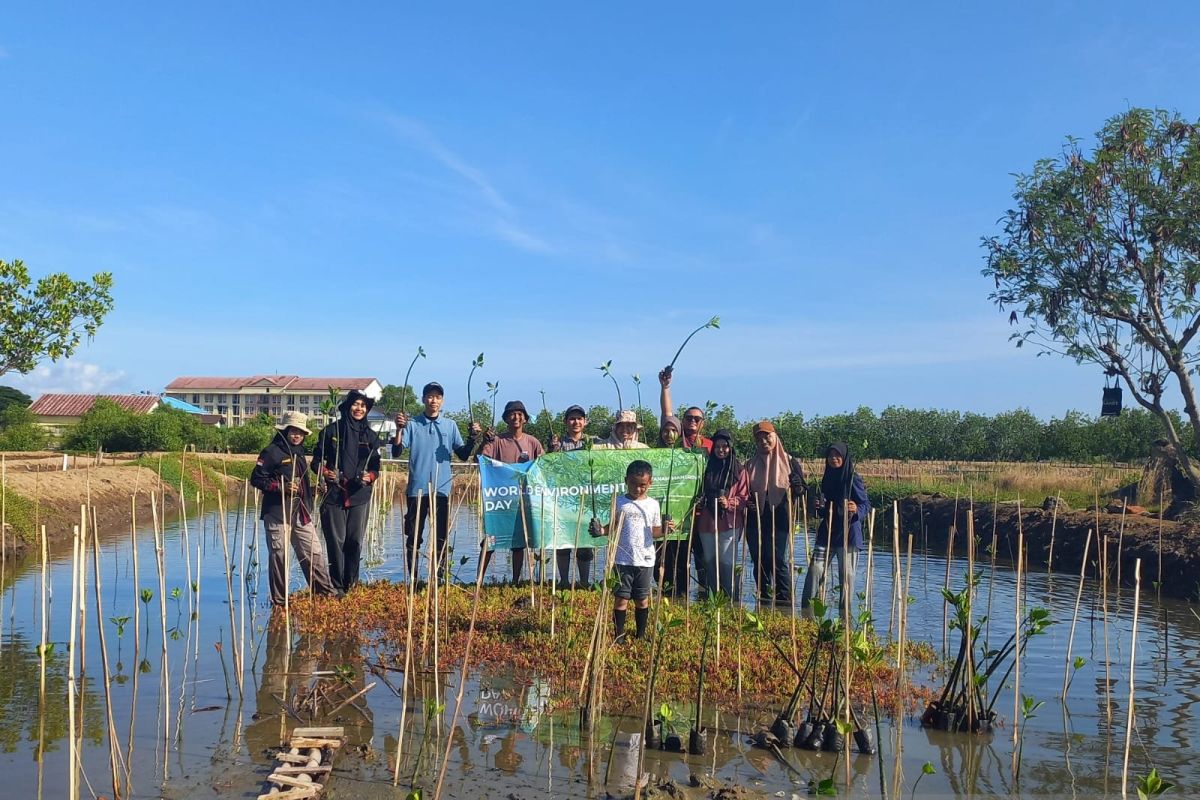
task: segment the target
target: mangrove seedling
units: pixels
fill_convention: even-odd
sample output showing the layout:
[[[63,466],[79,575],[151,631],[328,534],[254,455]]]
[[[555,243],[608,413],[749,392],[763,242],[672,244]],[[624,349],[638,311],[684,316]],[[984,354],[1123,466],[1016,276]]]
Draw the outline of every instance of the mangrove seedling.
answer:
[[[706,750],[707,731],[703,727],[702,719],[704,680],[710,641],[716,628],[721,611],[729,605],[729,598],[723,591],[719,590],[698,603],[698,609],[704,620],[705,626],[699,659],[699,668],[692,729],[689,735],[689,752],[694,755],[703,755]]]
[[[917,778],[913,785],[911,797],[915,797],[917,787],[923,778],[928,775],[933,775],[937,772],[932,763],[927,761],[924,764],[921,769],[921,773]]]
[[[623,401],[618,381],[611,371],[612,360],[610,359],[596,368],[601,371],[603,375],[607,377],[612,381],[617,393],[618,399],[618,403],[617,407],[618,413],[624,408]]]
[[[181,604],[182,590],[178,587],[173,587],[169,596],[175,602],[177,609],[177,617],[181,612]]]
[[[492,404],[491,415],[493,428],[496,424],[496,409],[499,386],[499,381],[493,382],[486,382],[488,396],[491,398]]]
[[[412,360],[406,372],[402,386],[401,403],[401,411],[407,412],[407,393],[409,389],[409,381],[413,367],[419,358],[424,358],[426,354],[422,347],[419,345],[417,353]]]
[[[109,618],[109,621],[116,626],[116,633],[118,638],[122,637],[125,629],[125,626],[131,618],[128,616],[115,616]]]
[[[668,376],[672,374],[674,365],[685,347],[695,334],[708,328],[719,329],[719,316],[713,316],[708,322],[694,330],[686,337],[668,366],[664,368],[663,372],[667,374]]]
[[[555,437],[555,432],[554,427],[553,418],[548,410],[544,390],[539,390],[542,402],[543,410],[546,416],[550,437]]]
[[[1156,768],[1153,768],[1147,776],[1138,778],[1137,789],[1139,800],[1148,800],[1153,797],[1157,797],[1174,788],[1175,784],[1164,780],[1158,776]]]
[[[470,423],[475,423],[473,401],[472,400],[471,388],[473,375],[476,370],[484,365],[484,354],[482,351],[472,362],[472,366],[468,376],[467,387],[467,400]]]
[[[636,390],[637,402],[636,408],[641,410],[642,406],[641,392],[640,394],[641,382],[640,375],[636,373],[632,375],[632,379],[635,385]]]
[[[1035,712],[1044,704],[1044,701],[1036,701],[1034,697],[1027,695],[1022,695],[1020,709],[1022,719],[1020,725],[1020,729],[1019,742],[1017,754],[1017,774],[1018,780],[1020,775],[1020,768],[1023,751],[1023,743],[1025,735],[1025,731],[1029,720],[1035,716]]]
[[[669,703],[664,702],[660,706],[656,716],[657,723],[661,726],[662,734],[662,748],[672,752],[683,752],[682,738],[676,726],[680,717]]]
[[[810,780],[807,787],[810,793],[815,796],[837,796],[836,784],[833,778],[826,778],[819,781],[815,780]]]

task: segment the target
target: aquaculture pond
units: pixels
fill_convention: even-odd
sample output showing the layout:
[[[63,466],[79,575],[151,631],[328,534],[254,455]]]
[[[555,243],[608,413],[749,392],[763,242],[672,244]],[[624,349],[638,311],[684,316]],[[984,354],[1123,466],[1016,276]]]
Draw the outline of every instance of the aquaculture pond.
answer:
[[[163,529],[160,579],[153,524],[139,524],[135,533],[99,537],[98,565],[89,535],[74,670],[71,663],[72,547],[49,549],[44,571],[40,555],[3,566],[0,599],[0,750],[5,797],[66,797],[71,792],[71,721],[78,736],[79,796],[130,797],[258,797],[276,749],[294,726],[343,725],[348,739],[329,779],[327,797],[403,797],[416,787],[431,797],[446,756],[443,797],[575,797],[633,793],[643,726],[639,715],[603,716],[590,740],[580,732],[577,703],[558,701],[575,694],[580,675],[554,686],[556,670],[535,665],[559,657],[554,650],[476,669],[474,656],[454,726],[461,662],[443,658],[441,673],[413,668],[404,709],[404,676],[386,648],[342,636],[306,632],[267,604],[263,535],[251,515],[208,513]],[[1070,664],[1066,652],[1079,586],[1078,575],[1031,573],[1021,576],[1025,604],[1047,608],[1052,624],[1031,640],[1021,664],[1019,726],[1020,778],[1014,786],[1013,678],[1001,688],[991,733],[952,733],[920,727],[921,699],[897,720],[883,706],[878,754],[834,753],[754,746],[752,736],[768,727],[786,698],[704,711],[710,738],[705,756],[649,750],[641,767],[654,787],[671,780],[702,797],[708,785],[733,785],[763,796],[807,796],[832,776],[832,793],[857,797],[909,795],[959,797],[1089,797],[1121,795],[1124,770],[1131,794],[1153,767],[1181,798],[1200,791],[1200,760],[1195,758],[1200,690],[1200,623],[1189,604],[1158,599],[1147,578],[1138,601],[1134,712],[1127,771],[1124,767],[1134,599],[1132,588],[1103,592],[1090,569],[1081,596]],[[910,577],[907,638],[938,657],[913,666],[910,681],[927,695],[943,686],[958,647],[958,631],[945,632],[945,556],[918,552],[902,568]],[[1001,643],[1014,629],[1015,572],[980,555],[976,617],[990,610],[987,637]],[[404,579],[401,517],[396,506],[373,526],[364,571],[369,581]],[[476,568],[477,519],[468,505],[455,519],[453,568],[463,584],[442,595],[471,599]],[[890,539],[873,552],[871,603],[879,634],[888,638],[894,564]],[[693,685],[660,686],[654,703],[669,702],[685,735]],[[744,609],[727,609],[723,658],[729,663]],[[968,565],[956,558],[949,565],[951,589],[961,590]],[[773,615],[789,612],[755,609],[748,580],[745,609],[781,625]],[[333,616],[355,607],[350,600],[320,605],[320,613]],[[491,565],[489,580],[510,574],[505,552]],[[557,635],[568,628],[565,597],[554,610]],[[780,659],[745,669],[789,669]],[[867,571],[865,555],[857,570],[860,593]],[[1065,672],[1072,678],[1065,703],[1061,698]],[[79,687],[74,711],[68,701],[71,685]],[[394,764],[403,717],[400,769]],[[796,553],[808,552],[797,536]]]

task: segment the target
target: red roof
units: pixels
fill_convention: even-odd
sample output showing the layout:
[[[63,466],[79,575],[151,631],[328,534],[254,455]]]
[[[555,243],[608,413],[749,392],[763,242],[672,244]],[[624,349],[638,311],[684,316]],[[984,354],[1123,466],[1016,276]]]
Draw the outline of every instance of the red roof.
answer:
[[[338,390],[365,389],[376,379],[357,377],[302,377],[294,375],[256,375],[247,377],[219,377],[185,376],[177,378],[166,386],[166,391],[187,392],[203,392],[237,390],[258,385],[278,389],[289,389],[295,391],[327,391],[331,386]]]
[[[148,413],[160,403],[159,397],[154,395],[114,395],[74,394],[43,394],[29,408],[35,415],[44,416],[73,417],[81,416],[92,408],[97,398],[104,398],[127,410],[137,413]]]

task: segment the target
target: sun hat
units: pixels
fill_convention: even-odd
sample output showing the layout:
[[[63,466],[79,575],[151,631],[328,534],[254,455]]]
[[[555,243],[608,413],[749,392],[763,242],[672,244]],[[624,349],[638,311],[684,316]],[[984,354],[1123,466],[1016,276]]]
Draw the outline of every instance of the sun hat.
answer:
[[[633,424],[640,428],[642,427],[637,419],[636,414],[633,410],[625,409],[617,412],[613,419],[612,423],[614,427],[619,424],[628,423]]]
[[[513,411],[520,411],[524,416],[527,421],[531,418],[522,401],[517,400],[507,402],[502,413],[501,418],[505,418]]]
[[[312,433],[307,426],[307,415],[301,412],[295,411],[287,411],[282,415],[281,423],[274,427],[280,431],[286,431],[289,427],[303,431],[306,437]]]

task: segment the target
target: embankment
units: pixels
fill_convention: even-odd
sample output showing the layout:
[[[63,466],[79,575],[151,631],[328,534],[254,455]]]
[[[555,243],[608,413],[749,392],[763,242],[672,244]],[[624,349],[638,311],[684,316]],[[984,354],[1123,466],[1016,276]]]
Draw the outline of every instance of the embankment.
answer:
[[[1103,511],[1060,511],[1055,519],[1054,512],[1004,503],[975,505],[974,528],[978,542],[977,559],[984,560],[995,535],[997,559],[1010,562],[1016,559],[1018,534],[1023,532],[1028,566],[1045,568],[1050,557],[1051,535],[1053,530],[1053,570],[1078,575],[1089,530],[1097,531],[1088,553],[1088,576],[1098,576],[1105,537],[1108,541],[1108,565],[1110,580],[1115,580],[1119,568],[1122,585],[1133,585],[1135,560],[1141,559],[1142,588],[1153,592],[1157,581],[1164,596],[1196,601],[1200,577],[1200,526],[1169,521],[1143,516],[1114,514]],[[915,547],[927,542],[931,550],[944,552],[953,537],[954,554],[966,555],[968,506],[965,501],[938,495],[916,495],[900,500],[901,528],[904,539],[913,534]]]

